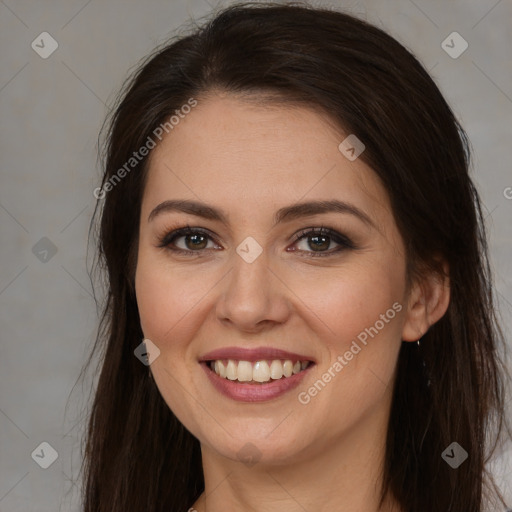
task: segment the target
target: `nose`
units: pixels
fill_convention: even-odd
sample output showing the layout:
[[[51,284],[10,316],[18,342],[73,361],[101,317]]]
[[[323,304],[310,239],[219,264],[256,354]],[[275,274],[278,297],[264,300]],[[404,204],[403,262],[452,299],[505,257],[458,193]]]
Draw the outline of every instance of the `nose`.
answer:
[[[278,324],[285,323],[291,311],[291,304],[288,296],[290,292],[278,274],[278,270],[270,268],[268,259],[265,251],[250,264],[237,254],[234,255],[233,267],[224,280],[224,288],[218,298],[216,309],[217,318],[223,323],[231,325],[241,331],[254,333]]]

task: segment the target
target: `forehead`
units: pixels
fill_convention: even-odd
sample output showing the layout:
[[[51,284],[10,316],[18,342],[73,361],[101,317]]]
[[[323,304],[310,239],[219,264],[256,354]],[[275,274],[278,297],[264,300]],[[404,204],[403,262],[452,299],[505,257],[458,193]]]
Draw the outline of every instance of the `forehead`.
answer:
[[[348,135],[313,108],[259,104],[225,94],[211,96],[198,102],[197,106],[176,125],[153,151],[150,158],[144,200],[146,207],[173,198],[194,198],[221,205],[226,209],[239,210],[240,215],[302,200],[327,199],[339,199],[356,203],[380,224],[391,211],[386,191],[376,174],[360,158],[350,162],[337,147]]]

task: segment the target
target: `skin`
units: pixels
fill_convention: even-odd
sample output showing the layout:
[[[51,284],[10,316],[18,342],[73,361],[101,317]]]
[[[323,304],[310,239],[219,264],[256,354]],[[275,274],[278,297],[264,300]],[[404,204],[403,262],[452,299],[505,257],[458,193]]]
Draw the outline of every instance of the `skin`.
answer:
[[[183,424],[201,443],[206,492],[191,506],[199,512],[235,511],[383,511],[399,510],[390,495],[381,509],[378,505],[380,478],[396,363],[402,340],[414,342],[445,313],[449,299],[449,284],[428,275],[408,288],[406,284],[404,245],[393,216],[387,193],[376,174],[359,158],[351,163],[337,148],[346,135],[319,112],[303,107],[259,105],[230,94],[216,92],[199,99],[198,105],[152,151],[142,205],[135,284],[143,332],[161,351],[150,368],[164,400]],[[271,346],[310,356],[318,363],[297,388],[272,401],[254,403],[236,402],[218,393],[209,382],[197,359],[210,350],[229,346],[252,347]],[[404,306],[307,405],[299,402],[298,394],[309,389],[349,347],[358,334],[374,324],[395,302]],[[303,201],[335,199],[351,203],[368,216],[373,226],[348,213],[331,212],[285,221],[273,227],[273,215],[279,208]],[[152,209],[170,199],[192,199],[224,210],[228,224],[177,211],[163,212],[148,221]],[[199,252],[189,238],[182,236],[173,245],[195,254],[182,256],[158,245],[164,234],[186,225],[210,231]],[[339,245],[333,238],[318,250],[311,235],[297,242],[291,237],[302,229],[326,226],[349,238],[357,246],[332,253]],[[250,235],[264,250],[251,264],[239,256],[235,249]],[[256,465],[245,464],[236,454],[249,442],[257,448]],[[329,256],[310,256],[320,251],[331,252]]]

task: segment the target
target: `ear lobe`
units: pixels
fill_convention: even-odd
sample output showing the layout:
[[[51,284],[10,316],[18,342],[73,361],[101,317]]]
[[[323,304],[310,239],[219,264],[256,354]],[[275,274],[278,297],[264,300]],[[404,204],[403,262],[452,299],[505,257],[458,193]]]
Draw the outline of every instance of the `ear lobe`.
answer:
[[[402,341],[417,341],[427,332],[431,325],[437,322],[447,311],[450,299],[450,287],[448,269],[447,263],[443,263],[443,268],[444,276],[433,272],[426,276],[419,282],[413,284],[409,297],[406,319],[402,331]]]

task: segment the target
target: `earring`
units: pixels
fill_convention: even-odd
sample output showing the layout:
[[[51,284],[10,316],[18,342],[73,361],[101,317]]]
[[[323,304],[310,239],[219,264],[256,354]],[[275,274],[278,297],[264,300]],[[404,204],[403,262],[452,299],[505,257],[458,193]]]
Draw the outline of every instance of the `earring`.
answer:
[[[431,383],[430,374],[428,370],[424,359],[420,352],[421,346],[421,338],[416,341],[417,346],[418,354],[421,360],[422,366],[423,371],[427,382],[427,387],[429,388],[431,387]]]

